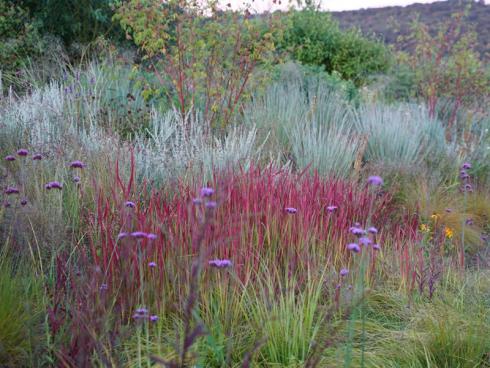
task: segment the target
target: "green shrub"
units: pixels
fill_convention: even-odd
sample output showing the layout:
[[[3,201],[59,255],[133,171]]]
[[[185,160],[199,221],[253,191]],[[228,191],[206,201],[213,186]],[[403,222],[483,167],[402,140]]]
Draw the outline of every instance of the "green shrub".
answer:
[[[42,43],[37,24],[31,19],[27,10],[14,2],[9,0],[0,0],[0,70],[2,74],[2,78],[6,85],[10,85],[16,80],[16,76],[19,70],[24,64],[29,57],[33,57],[39,54],[42,48]]]
[[[62,39],[66,45],[70,45],[74,42],[85,43],[95,40],[98,36],[111,36],[122,35],[119,28],[112,24],[112,19],[115,0],[21,0],[20,3],[31,12],[32,16],[39,22],[40,28],[43,33],[49,33]]]
[[[292,11],[286,17],[287,25],[280,47],[283,51],[289,52],[294,59],[304,64],[323,66],[328,73],[338,72],[344,79],[351,80],[358,86],[366,83],[369,75],[384,72],[388,69],[390,62],[390,55],[388,49],[380,42],[363,37],[358,30],[341,31],[337,23],[331,18],[330,14],[309,9],[300,11]]]

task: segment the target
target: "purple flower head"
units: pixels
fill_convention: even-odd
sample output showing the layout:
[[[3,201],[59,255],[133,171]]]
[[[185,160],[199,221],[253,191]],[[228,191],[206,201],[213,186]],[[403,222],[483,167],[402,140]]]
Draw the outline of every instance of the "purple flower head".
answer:
[[[349,230],[353,235],[357,236],[361,236],[366,234],[366,231],[358,227],[354,226],[352,227],[350,227]]]
[[[198,198],[194,198],[192,201],[192,202],[194,205],[198,205],[202,204],[202,199]]]
[[[375,227],[369,227],[368,230],[369,233],[373,234],[377,234],[378,232],[377,228]]]
[[[200,193],[202,198],[203,197],[209,197],[213,195],[215,190],[209,187],[202,187]]]
[[[473,191],[472,185],[468,183],[466,185],[465,183],[464,190],[464,191],[471,192]]]
[[[131,208],[135,208],[136,206],[134,202],[130,201],[126,201],[124,205],[125,205],[125,207]]]
[[[346,268],[342,268],[340,271],[340,276],[344,277],[345,276],[349,273],[349,270]]]
[[[470,177],[466,170],[461,170],[460,173],[460,178],[463,180],[469,179]]]
[[[77,168],[82,169],[86,167],[86,164],[79,160],[74,160],[76,161],[73,161],[69,164],[70,168]]]
[[[108,285],[106,283],[102,283],[99,289],[102,291],[107,290],[108,290]]]
[[[472,165],[470,164],[472,163],[466,162],[460,167],[464,170],[466,170],[471,169]]]
[[[465,224],[467,225],[471,225],[470,226],[474,224],[474,220],[472,218],[468,218],[465,220]]]
[[[17,155],[24,157],[28,155],[29,153],[30,152],[26,149],[20,149],[17,151]]]
[[[157,239],[157,235],[153,233],[148,233],[147,235],[146,233],[146,238],[150,240],[154,240]]]
[[[78,176],[74,176],[73,178],[73,182],[78,183],[80,182],[81,178]]]
[[[42,160],[43,156],[40,154],[35,154],[32,156],[32,160]]]
[[[451,213],[453,210],[451,208],[447,208],[444,210],[448,213]]]
[[[232,267],[233,264],[232,264],[231,260],[225,259],[213,259],[215,260],[211,260],[207,263],[212,267],[219,268],[225,268]]]
[[[138,232],[132,232],[130,235],[135,238],[140,239],[147,238],[147,233],[140,231],[136,231]]]
[[[143,316],[147,314],[148,314],[148,310],[146,308],[142,307],[142,308],[135,309],[137,310],[135,311],[137,315]]]
[[[14,187],[9,187],[5,190],[5,194],[10,195],[14,194],[18,194],[20,193],[19,189],[18,189]]]
[[[362,237],[360,238],[359,239],[359,243],[362,245],[367,246],[371,244],[372,242],[372,240],[368,237]]]
[[[157,322],[158,320],[158,316],[156,315],[151,315],[149,318],[151,322]]]
[[[489,238],[489,236],[485,234],[482,234],[480,237],[480,238],[482,242],[486,242]]]
[[[380,250],[381,248],[379,244],[376,243],[372,245],[372,248],[375,250]]]
[[[28,205],[26,204],[28,203],[27,199],[22,199],[20,203],[22,206]]]
[[[297,209],[292,207],[287,207],[286,206],[285,211],[290,214],[293,214],[297,213]]]
[[[213,201],[208,201],[207,203],[206,201],[205,207],[209,209],[215,209],[217,206],[217,202]]]
[[[124,239],[125,238],[129,236],[130,234],[126,232],[122,232],[118,234],[117,239],[118,240]]]
[[[17,159],[12,155],[7,155],[5,158],[6,161],[14,161]]]
[[[11,206],[10,202],[6,201],[4,201],[3,204],[4,207],[7,208],[11,207]]]
[[[157,266],[156,262],[152,262],[154,261],[150,262],[149,261],[148,266],[151,268],[156,268]]]
[[[45,185],[45,188],[49,190],[52,189],[57,189],[61,190],[62,188],[62,184],[60,182],[56,181],[52,181]]]
[[[338,209],[338,207],[333,205],[330,205],[326,207],[327,211],[327,212],[332,213],[336,210]]]
[[[356,253],[360,252],[361,249],[357,243],[351,243],[347,245],[347,249],[351,251]]]
[[[383,179],[379,176],[370,176],[368,179],[368,184],[376,186],[380,186],[383,185]]]

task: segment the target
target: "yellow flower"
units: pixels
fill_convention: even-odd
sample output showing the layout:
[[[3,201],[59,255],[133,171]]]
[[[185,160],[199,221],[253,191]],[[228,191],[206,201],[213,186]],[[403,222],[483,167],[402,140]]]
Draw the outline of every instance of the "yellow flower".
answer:
[[[424,233],[428,233],[430,231],[430,227],[426,224],[421,224],[420,227],[420,231]]]
[[[431,219],[434,219],[432,220],[437,221],[440,217],[441,216],[436,213],[435,212],[432,216],[431,214]]]
[[[446,238],[451,239],[453,237],[454,233],[452,229],[446,226],[444,230],[444,231]]]

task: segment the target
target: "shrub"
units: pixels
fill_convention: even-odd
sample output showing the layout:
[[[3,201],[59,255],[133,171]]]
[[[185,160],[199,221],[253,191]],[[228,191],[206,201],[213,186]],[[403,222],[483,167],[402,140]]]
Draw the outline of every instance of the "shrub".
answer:
[[[369,75],[386,71],[390,63],[389,53],[386,47],[380,42],[363,37],[358,30],[350,30],[344,33],[340,30],[337,23],[332,20],[330,14],[309,9],[299,11],[292,11],[286,15],[286,20],[288,25],[284,33],[284,39],[280,44],[280,49],[289,52],[294,59],[304,64],[323,66],[328,73],[338,72],[345,80],[351,80],[358,86],[366,83]]]
[[[246,14],[219,11],[213,1],[206,2],[197,7],[193,1],[171,1],[165,4],[156,0],[147,1],[131,0],[119,6],[115,17],[141,50],[151,65],[170,101],[176,105],[181,116],[181,123],[187,123],[185,117],[190,110],[196,109],[202,112],[204,121],[215,127],[225,127],[230,123],[235,113],[239,110],[251,76],[257,65],[266,63],[273,57],[274,44],[270,30],[263,27],[262,21],[250,19]]]
[[[48,33],[62,39],[66,46],[71,46],[74,42],[83,43],[87,43],[92,41],[101,36],[116,36],[121,35],[120,29],[112,24],[112,17],[116,1],[112,0],[20,0],[21,5],[29,10],[31,14],[39,24],[40,29],[42,33]]]
[[[40,54],[42,50],[42,43],[38,25],[30,16],[29,12],[15,1],[7,0],[0,0],[0,77],[9,85],[15,84],[18,78],[18,74],[21,68],[28,59]]]

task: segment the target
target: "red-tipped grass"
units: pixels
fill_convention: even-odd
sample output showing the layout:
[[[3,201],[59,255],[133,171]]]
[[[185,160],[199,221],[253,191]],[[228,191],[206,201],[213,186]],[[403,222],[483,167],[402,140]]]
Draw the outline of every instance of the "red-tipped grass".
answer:
[[[133,168],[127,185],[122,181],[117,165],[112,192],[98,191],[96,213],[88,214],[92,224],[89,239],[93,260],[106,276],[105,281],[120,291],[126,291],[136,296],[139,288],[139,271],[143,272],[146,278],[151,277],[154,290],[147,292],[157,299],[173,288],[173,293],[181,293],[180,285],[185,285],[190,259],[198,254],[199,249],[192,249],[193,238],[206,210],[212,214],[212,221],[200,243],[209,259],[231,259],[234,271],[243,282],[252,279],[256,270],[267,265],[288,274],[295,273],[308,267],[346,264],[350,255],[346,250],[349,235],[348,229],[355,221],[365,225],[371,211],[371,224],[381,229],[378,238],[382,242],[385,233],[407,236],[412,231],[403,228],[403,224],[390,222],[392,210],[390,193],[376,192],[371,188],[348,181],[322,178],[316,175],[297,175],[269,167],[265,169],[253,167],[246,171],[215,173],[213,183],[206,183],[216,191],[211,198],[203,198],[203,204],[195,205],[192,200],[199,196],[200,186],[195,184],[179,184],[165,192],[149,190],[145,182],[139,186],[133,178]],[[116,240],[120,232],[129,232],[140,231],[157,234],[157,240],[127,238]],[[207,209],[204,203],[210,200],[218,202],[216,209]],[[136,208],[128,208],[123,205],[127,199],[137,203]],[[325,208],[333,204],[339,208],[330,214]],[[297,209],[295,214],[285,211],[288,206]],[[153,268],[148,267],[150,261],[158,265]],[[132,303],[125,292],[126,303]]]

